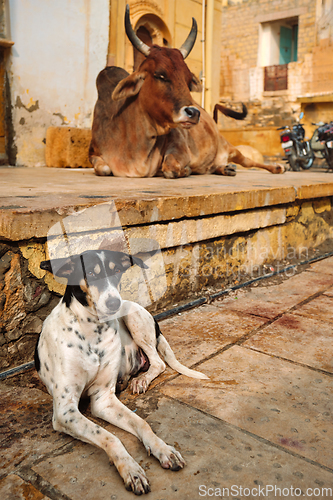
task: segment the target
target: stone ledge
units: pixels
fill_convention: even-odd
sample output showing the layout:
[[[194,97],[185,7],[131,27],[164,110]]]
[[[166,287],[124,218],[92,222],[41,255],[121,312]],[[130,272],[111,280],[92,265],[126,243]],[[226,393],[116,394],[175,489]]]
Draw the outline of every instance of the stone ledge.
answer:
[[[305,200],[333,196],[333,178],[329,174],[312,172],[298,172],[275,176],[267,172],[255,171],[240,171],[235,178],[211,175],[197,176],[174,180],[159,178],[136,179],[94,176],[93,169],[3,168],[0,190],[1,201],[0,212],[0,239],[8,241],[18,241],[33,238],[45,238],[51,226],[65,217],[87,207],[104,203],[111,200],[115,201],[121,223],[125,226],[133,226],[171,221],[185,218],[189,219],[293,203],[297,200]]]

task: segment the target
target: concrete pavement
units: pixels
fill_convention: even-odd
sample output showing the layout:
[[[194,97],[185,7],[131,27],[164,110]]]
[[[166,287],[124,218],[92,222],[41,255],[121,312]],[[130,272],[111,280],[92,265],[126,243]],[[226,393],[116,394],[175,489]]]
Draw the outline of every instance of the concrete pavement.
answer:
[[[160,326],[178,358],[188,366],[196,367],[211,378],[206,381],[199,381],[175,374],[170,368],[154,382],[146,395],[135,397],[126,392],[120,397],[131,409],[147,420],[158,435],[181,451],[188,465],[179,472],[163,470],[154,457],[146,455],[144,448],[135,438],[106,423],[102,423],[123,441],[127,449],[146,471],[151,483],[150,500],[193,500],[203,498],[243,499],[300,497],[325,499],[333,497],[333,355],[333,257],[311,265],[302,273],[280,279],[274,285],[263,281],[252,287],[239,290],[211,303],[162,321]],[[121,500],[133,499],[135,495],[126,491],[119,476],[103,451],[54,431],[51,424],[52,402],[33,372],[21,376],[10,378],[0,384],[1,428],[0,454],[3,467],[0,485],[0,497],[4,500],[22,499]]]

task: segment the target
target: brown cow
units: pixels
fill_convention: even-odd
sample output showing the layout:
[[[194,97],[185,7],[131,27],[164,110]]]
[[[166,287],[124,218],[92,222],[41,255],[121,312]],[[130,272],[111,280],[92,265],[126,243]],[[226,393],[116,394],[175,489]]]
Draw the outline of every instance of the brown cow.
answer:
[[[219,134],[217,125],[204,109],[194,102],[190,91],[201,91],[201,86],[196,77],[192,74],[184,61],[194,44],[197,32],[197,26],[194,18],[191,31],[183,46],[178,50],[154,45],[150,47],[144,44],[136,35],[130,23],[129,10],[127,5],[125,17],[125,27],[127,35],[134,46],[146,56],[138,70],[129,75],[124,69],[111,66],[101,71],[97,78],[98,99],[95,107],[89,157],[97,175],[113,175],[123,177],[152,177],[161,174],[168,178],[183,177],[193,174],[202,174],[213,173],[227,175],[236,175],[235,167],[228,163],[237,163],[247,168],[254,167],[262,168],[274,173],[283,173],[284,167],[280,165],[266,165],[255,162],[245,157]]]

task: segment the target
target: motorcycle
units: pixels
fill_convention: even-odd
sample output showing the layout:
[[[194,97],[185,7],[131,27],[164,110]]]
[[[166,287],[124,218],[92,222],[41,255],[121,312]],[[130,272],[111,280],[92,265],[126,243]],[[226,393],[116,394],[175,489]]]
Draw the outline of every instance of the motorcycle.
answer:
[[[299,122],[303,117],[305,113],[301,112],[299,117],[296,122],[292,127],[292,129],[288,126],[279,127],[277,130],[283,130],[280,135],[280,141],[285,153],[285,159],[289,164],[292,170],[297,171],[301,169],[309,169],[313,164],[315,156],[309,140],[304,140],[305,136],[305,130],[302,123]]]
[[[320,122],[318,123],[311,123],[318,127],[314,132],[310,142],[311,147],[316,157],[319,158],[325,159],[328,166],[328,170],[333,171],[333,122],[327,123]]]

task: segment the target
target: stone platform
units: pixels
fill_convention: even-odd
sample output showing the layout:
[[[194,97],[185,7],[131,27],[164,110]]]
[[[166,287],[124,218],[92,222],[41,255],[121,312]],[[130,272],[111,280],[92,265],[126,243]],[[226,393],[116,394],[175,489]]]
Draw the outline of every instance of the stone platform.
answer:
[[[148,307],[155,313],[214,290],[225,288],[283,267],[292,262],[306,261],[320,245],[331,239],[333,228],[332,198],[333,194],[333,175],[323,172],[288,172],[283,175],[273,175],[264,171],[238,171],[236,178],[211,175],[172,180],[162,178],[134,179],[96,177],[91,169],[0,168],[0,308],[1,344],[0,371],[31,360],[34,346],[43,321],[64,290],[64,285],[40,269],[39,264],[49,256],[50,230],[60,257],[70,239],[75,251],[102,247],[114,214],[128,241],[155,241],[160,249],[165,271],[165,290]]]

